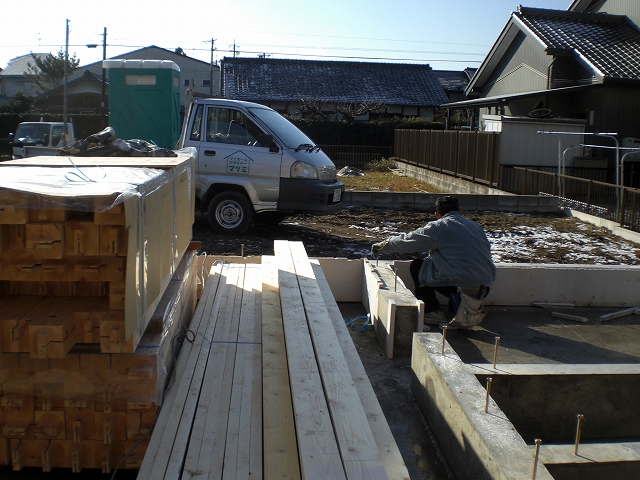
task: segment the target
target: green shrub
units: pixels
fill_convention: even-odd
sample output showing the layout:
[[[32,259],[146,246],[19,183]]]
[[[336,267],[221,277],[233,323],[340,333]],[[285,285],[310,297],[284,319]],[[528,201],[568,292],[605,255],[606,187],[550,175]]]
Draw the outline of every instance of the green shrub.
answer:
[[[397,168],[396,157],[387,158],[383,158],[371,161],[365,165],[364,170],[372,171],[385,172]]]

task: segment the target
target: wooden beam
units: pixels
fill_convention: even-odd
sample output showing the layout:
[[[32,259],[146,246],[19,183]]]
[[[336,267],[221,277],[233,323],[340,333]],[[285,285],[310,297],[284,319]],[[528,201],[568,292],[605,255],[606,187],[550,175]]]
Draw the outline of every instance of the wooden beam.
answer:
[[[174,438],[183,412],[185,399],[189,393],[190,385],[193,379],[198,360],[197,353],[205,340],[205,335],[210,324],[206,320],[211,312],[219,308],[219,304],[215,304],[217,290],[220,284],[222,265],[213,265],[211,269],[201,297],[195,311],[189,328],[194,334],[193,342],[184,342],[172,377],[174,383],[169,386],[143,461],[138,476],[140,480],[163,477],[173,448]]]
[[[312,341],[310,337],[308,324],[292,256],[288,242],[276,240],[274,244],[274,250],[279,270],[279,282],[287,355],[302,476],[306,479],[347,479],[340,456],[340,451],[331,420],[328,403],[325,395]]]
[[[218,314],[216,328],[207,338],[210,343],[210,351],[205,367],[203,385],[194,415],[195,419],[193,424],[184,466],[188,473],[197,472],[207,478],[222,478],[222,469],[224,465],[226,435],[229,419],[233,377],[239,321],[234,321],[234,315],[240,316],[241,293],[239,294],[238,283],[242,283],[244,276],[244,269],[240,270],[237,265],[227,265],[226,270],[226,284],[221,296],[222,300]],[[171,462],[167,471],[167,478],[179,478],[181,470],[176,462]]]
[[[302,242],[289,242],[292,257],[303,301],[310,333],[317,356],[318,365],[331,415],[347,478],[388,479],[387,474],[381,461],[375,441],[346,361],[321,292]]]
[[[392,433],[361,360],[345,324],[343,316],[336,303],[318,260],[312,260],[311,264],[338,339],[348,365],[350,373],[355,385],[372,432],[382,461],[390,480],[408,480],[410,476]]]
[[[263,376],[262,380],[264,451],[264,480],[295,479],[301,478],[291,393],[281,305],[278,282],[278,270],[275,256],[262,256],[262,364]]]

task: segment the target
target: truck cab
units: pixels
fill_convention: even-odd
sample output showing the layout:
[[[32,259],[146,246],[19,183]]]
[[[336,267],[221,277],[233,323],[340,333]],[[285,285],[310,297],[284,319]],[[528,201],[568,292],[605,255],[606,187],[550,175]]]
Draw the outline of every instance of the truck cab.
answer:
[[[15,134],[10,133],[10,145],[12,146],[14,159],[23,158],[36,155],[55,155],[57,148],[74,139],[73,124],[67,123],[68,134],[65,135],[64,130],[65,126],[64,122],[23,122],[19,124]]]
[[[345,184],[337,180],[335,164],[306,135],[276,111],[260,104],[222,99],[197,99],[190,104],[184,123],[179,143],[179,148],[194,147],[197,151],[196,200],[201,211],[205,212],[213,230],[220,233],[243,233],[255,221],[265,223],[279,223],[287,214],[302,213],[321,215],[335,213],[343,208],[342,198]]]

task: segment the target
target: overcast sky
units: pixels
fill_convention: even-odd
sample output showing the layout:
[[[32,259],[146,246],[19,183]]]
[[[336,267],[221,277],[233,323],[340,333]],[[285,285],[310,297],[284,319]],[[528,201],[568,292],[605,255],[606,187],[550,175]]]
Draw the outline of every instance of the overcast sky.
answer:
[[[173,50],[180,47],[190,56],[208,62],[211,57],[211,39],[215,40],[214,62],[233,54],[234,44],[241,57],[255,57],[263,53],[273,58],[290,58],[386,62],[427,63],[439,70],[461,70],[467,67],[478,67],[518,4],[516,0],[303,0],[167,1],[108,0],[104,1],[68,0],[57,3],[50,0],[32,0],[25,5],[18,1],[2,2],[3,25],[0,29],[0,67],[5,68],[10,59],[30,53],[56,53],[65,46],[66,19],[69,19],[69,55],[76,54],[82,65],[102,60],[103,28],[107,29],[107,58],[151,45]],[[532,0],[524,6],[562,10],[569,8],[572,0]],[[88,49],[86,44],[98,44],[98,48]]]

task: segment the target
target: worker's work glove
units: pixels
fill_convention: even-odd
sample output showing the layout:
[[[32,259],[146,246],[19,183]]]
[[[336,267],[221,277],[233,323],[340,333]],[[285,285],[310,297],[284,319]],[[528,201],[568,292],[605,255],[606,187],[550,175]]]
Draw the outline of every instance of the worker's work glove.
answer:
[[[385,241],[377,243],[374,243],[371,248],[371,254],[374,258],[378,258],[379,256],[380,250],[388,243]]]

